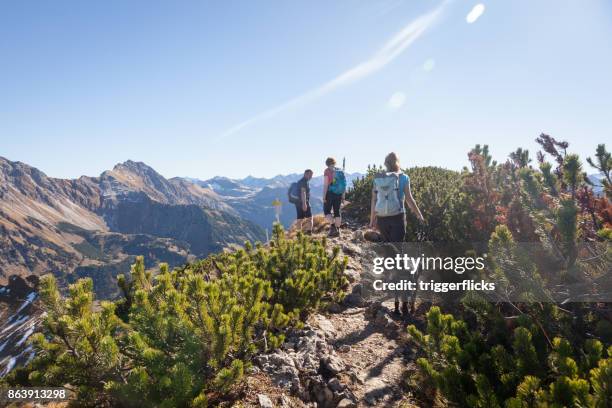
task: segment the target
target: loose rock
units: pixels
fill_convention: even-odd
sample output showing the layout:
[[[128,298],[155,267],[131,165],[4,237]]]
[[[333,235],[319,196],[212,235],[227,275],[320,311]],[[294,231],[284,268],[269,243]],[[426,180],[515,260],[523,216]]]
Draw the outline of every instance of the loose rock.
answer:
[[[358,246],[354,244],[350,243],[344,243],[342,246],[342,250],[345,254],[358,256],[362,254],[362,249]]]
[[[351,351],[351,347],[349,345],[345,344],[342,344],[338,349],[339,352],[346,353]]]
[[[328,355],[330,356],[324,357],[321,361],[325,368],[330,371],[334,375],[335,375],[345,370],[346,366],[342,359],[338,357],[333,355]]]
[[[263,394],[258,394],[257,396],[260,407],[265,408],[274,408],[274,407],[271,400],[267,395]]]
[[[345,387],[337,378],[333,378],[328,382],[328,386],[332,391],[339,392],[343,391]]]
[[[369,230],[365,232],[364,235],[365,240],[373,242],[380,242],[382,239],[380,233],[376,231],[372,230]]]
[[[340,400],[336,407],[337,408],[355,408],[356,406],[356,404],[352,401],[349,399],[345,398],[341,400]]]
[[[334,401],[334,394],[328,387],[323,380],[321,376],[312,379],[311,394],[312,398],[316,401],[319,407],[327,408],[327,407],[331,408],[335,406]]]
[[[359,272],[356,271],[352,269],[346,269],[344,272],[344,274],[350,283],[353,283],[359,280],[360,276]]]
[[[323,334],[325,338],[332,339],[336,336],[336,331],[332,323],[323,315],[318,314],[313,317],[313,321],[314,319],[315,324],[320,330]]]
[[[327,311],[328,310],[331,313],[341,313],[343,309],[341,305],[337,303],[331,303],[328,307]]]

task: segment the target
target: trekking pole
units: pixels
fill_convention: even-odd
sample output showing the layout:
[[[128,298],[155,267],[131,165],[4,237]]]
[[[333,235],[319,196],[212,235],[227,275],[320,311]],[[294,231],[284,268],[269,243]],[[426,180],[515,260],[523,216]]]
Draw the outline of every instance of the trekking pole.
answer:
[[[411,295],[410,306],[410,312],[413,316],[415,312],[415,307],[418,289],[418,284],[422,268],[420,266],[415,275],[415,280],[416,286],[415,291],[413,291]],[[417,232],[417,241],[419,244],[419,248],[422,244],[422,243],[427,241],[426,232],[422,229]],[[421,252],[423,251],[418,251]]]
[[[415,311],[415,307],[418,290],[418,284],[421,272],[421,267],[419,267],[416,272],[415,277],[415,285],[416,283],[415,290],[411,293],[410,306],[410,311],[411,315],[414,315]]]

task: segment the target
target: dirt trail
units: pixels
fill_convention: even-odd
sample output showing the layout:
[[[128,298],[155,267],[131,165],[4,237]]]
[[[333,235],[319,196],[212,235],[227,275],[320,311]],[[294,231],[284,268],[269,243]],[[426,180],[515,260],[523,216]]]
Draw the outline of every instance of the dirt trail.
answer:
[[[327,317],[336,331],[334,346],[338,354],[349,368],[347,385],[356,398],[356,406],[411,406],[405,386],[405,376],[407,369],[414,368],[412,351],[405,343],[405,325],[400,316],[391,313],[394,307],[393,301],[376,304],[365,304],[360,307],[350,307],[339,313],[329,313]],[[348,274],[352,275],[354,270],[359,276],[351,285],[350,289],[353,290],[361,285],[362,265],[360,247],[364,230],[353,227],[345,231],[343,237],[330,239],[330,245],[339,245],[345,254],[350,257]]]
[[[294,365],[300,372],[300,390],[275,387],[286,367],[279,363],[261,365],[264,369],[252,378],[258,379],[251,389],[250,398],[244,401],[245,405],[268,407],[266,399],[260,399],[263,393],[275,407],[387,407],[417,407],[410,397],[405,385],[406,373],[415,369],[413,349],[405,343],[405,323],[401,317],[393,314],[393,302],[377,303],[368,301],[361,297],[362,251],[365,230],[354,225],[344,229],[342,237],[328,239],[328,248],[339,246],[344,254],[349,257],[349,264],[345,273],[350,282],[347,297],[343,303],[331,305],[328,311],[311,316],[308,322],[308,329],[317,333],[317,351],[312,352],[314,360],[321,359],[321,364],[316,373],[305,375],[299,361]],[[291,362],[301,352],[298,346],[294,347],[293,343],[302,341],[289,338],[287,347],[265,362],[282,360]],[[314,235],[320,238],[326,232],[319,224]],[[327,360],[332,360],[332,373],[327,367]],[[259,388],[264,384],[265,391]],[[321,346],[322,338],[326,344]]]
[[[357,399],[357,406],[388,405],[404,399],[403,376],[406,369],[406,359],[404,347],[384,333],[384,329],[371,317],[366,317],[366,308],[349,309],[342,313],[330,315],[329,320],[336,329],[337,337],[334,345],[339,355],[349,368],[346,376],[345,383]]]

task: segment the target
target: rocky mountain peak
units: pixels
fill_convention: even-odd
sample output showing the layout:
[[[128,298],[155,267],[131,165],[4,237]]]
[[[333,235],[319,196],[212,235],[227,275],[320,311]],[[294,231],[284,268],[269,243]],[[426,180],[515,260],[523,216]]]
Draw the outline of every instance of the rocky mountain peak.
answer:
[[[104,196],[108,198],[127,195],[134,192],[144,193],[152,199],[159,202],[166,203],[171,203],[175,201],[178,193],[175,186],[152,168],[143,162],[136,162],[131,160],[127,160],[114,166],[112,170],[103,172],[100,178],[100,184]]]
[[[160,175],[151,167],[144,162],[129,160],[122,163],[118,163],[113,167],[113,171],[131,172],[141,174]]]

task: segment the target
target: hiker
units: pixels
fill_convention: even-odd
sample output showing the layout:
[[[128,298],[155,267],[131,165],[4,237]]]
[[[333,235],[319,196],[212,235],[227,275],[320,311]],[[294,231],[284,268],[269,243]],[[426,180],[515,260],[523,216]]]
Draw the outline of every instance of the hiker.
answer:
[[[300,230],[304,230],[307,232],[312,232],[313,228],[313,220],[310,202],[310,189],[309,182],[313,175],[313,171],[307,168],[304,172],[303,177],[298,181],[291,184],[289,188],[288,195],[289,201],[293,203],[296,207],[297,219],[297,228]]]
[[[384,242],[391,243],[404,242],[406,231],[405,205],[409,208],[421,223],[424,219],[411,193],[409,177],[401,171],[398,154],[392,152],[387,155],[384,164],[387,171],[375,175],[372,192],[371,201],[370,227],[378,229]],[[408,315],[408,305],[407,296],[403,293],[401,313]],[[399,299],[396,291],[395,300],[395,313],[400,314]]]
[[[330,156],[325,163],[327,167],[324,172],[323,194],[324,212],[325,217],[330,225],[329,237],[340,237],[341,217],[340,207],[345,198],[346,180],[343,170],[336,167],[336,160]],[[332,216],[333,209],[333,218]]]

